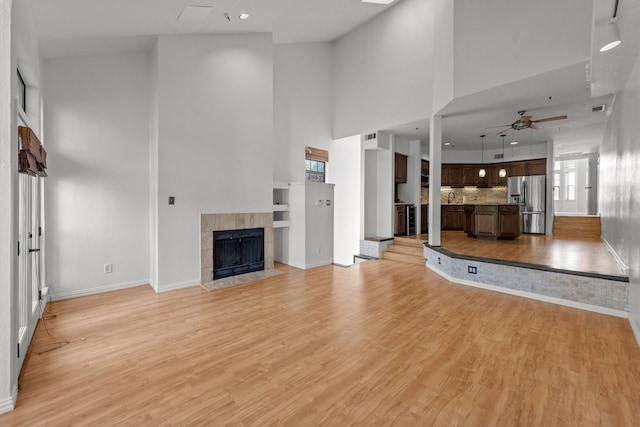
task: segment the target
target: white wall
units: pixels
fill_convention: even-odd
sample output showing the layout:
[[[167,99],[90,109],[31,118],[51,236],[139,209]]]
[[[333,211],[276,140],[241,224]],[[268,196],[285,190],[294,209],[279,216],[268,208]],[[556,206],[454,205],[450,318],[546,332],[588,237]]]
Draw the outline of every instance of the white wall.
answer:
[[[378,150],[367,149],[363,149],[361,155],[365,157],[364,166],[364,182],[362,186],[364,191],[363,210],[362,216],[364,223],[364,234],[361,238],[368,237],[373,237],[377,235],[377,208],[378,192],[377,185],[378,179],[377,175],[378,155]]]
[[[376,186],[378,190],[377,202],[376,229],[375,236],[386,237],[393,237],[393,214],[394,204],[393,196],[395,179],[394,176],[394,153],[391,148],[390,150],[379,150],[377,153],[377,181]]]
[[[539,0],[534,5],[528,0],[455,0],[454,5],[454,96],[459,97],[577,63],[590,59],[591,43],[592,3],[581,0]]]
[[[17,340],[14,328],[16,322],[15,297],[13,289],[17,279],[17,258],[16,254],[17,230],[17,165],[15,154],[17,150],[17,133],[15,129],[15,112],[12,103],[15,97],[13,71],[16,64],[12,51],[11,12],[11,1],[0,0],[0,72],[0,123],[4,124],[0,128],[0,193],[2,200],[0,211],[0,413],[11,410],[15,402],[17,383],[17,375],[15,371],[15,355],[14,350]]]
[[[617,95],[600,150],[599,200],[602,222],[602,236],[628,268],[630,296],[629,294],[630,319],[637,339],[640,345],[640,235],[637,231],[640,227],[640,148],[638,144],[638,135],[640,135],[640,122],[637,118],[640,114],[640,57],[638,57],[623,92]]]
[[[361,166],[361,157],[364,153],[361,149],[361,139],[358,135],[334,141],[331,146],[331,166],[327,175],[327,182],[334,183],[334,221],[333,238],[334,242],[333,251],[334,262],[343,265],[349,265],[353,263],[353,255],[359,254],[360,227],[361,213]]]
[[[296,44],[275,45],[273,54],[274,92],[274,139],[275,145],[274,168],[274,181],[287,182],[302,182],[305,178],[304,162],[305,158],[304,147],[308,146],[328,150],[332,142],[331,133],[331,45],[327,43],[304,43]],[[335,166],[331,155],[327,166],[329,171]]]
[[[150,66],[149,115],[149,211],[149,234],[150,238],[149,245],[149,277],[150,285],[158,292],[158,267],[157,263],[158,257],[158,213],[159,209],[158,188],[158,180],[159,176],[158,165],[158,131],[159,127],[158,78],[158,46],[156,41],[150,55]]]
[[[431,115],[433,88],[433,0],[404,0],[369,22],[334,42],[333,85],[333,135],[335,139],[357,134],[366,133],[425,118]]]
[[[200,213],[229,213],[270,212],[272,208],[272,184],[274,157],[273,132],[273,63],[272,40],[270,34],[160,36],[158,42],[158,172],[158,288],[161,290],[200,283]],[[169,196],[176,196],[176,203],[173,207],[166,203]]]
[[[47,102],[45,113],[49,174],[45,186],[48,203],[46,214],[48,230],[47,250],[48,284],[55,299],[149,282],[149,90],[150,58],[147,52],[118,55],[90,56],[47,60],[45,64],[45,98]],[[102,268],[105,263],[113,263],[113,272],[105,275]]]

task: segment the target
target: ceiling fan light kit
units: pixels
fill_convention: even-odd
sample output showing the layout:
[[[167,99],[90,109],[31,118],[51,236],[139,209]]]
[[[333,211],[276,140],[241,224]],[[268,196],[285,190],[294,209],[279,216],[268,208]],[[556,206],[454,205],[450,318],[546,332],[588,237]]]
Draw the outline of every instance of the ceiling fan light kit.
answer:
[[[543,128],[537,124],[540,123],[565,119],[569,118],[565,115],[544,118],[542,119],[532,120],[533,116],[529,115],[525,115],[526,110],[522,110],[518,111],[520,118],[509,125],[503,125],[508,127],[504,129],[497,133],[497,135],[501,135],[511,129],[519,131],[526,129],[533,129],[537,130]]]

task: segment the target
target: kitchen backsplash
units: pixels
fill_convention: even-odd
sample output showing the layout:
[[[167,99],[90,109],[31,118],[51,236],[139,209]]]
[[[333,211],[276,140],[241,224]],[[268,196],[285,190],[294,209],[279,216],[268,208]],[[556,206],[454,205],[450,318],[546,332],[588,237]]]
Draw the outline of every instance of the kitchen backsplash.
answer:
[[[446,204],[450,193],[455,194],[455,199],[451,195],[451,204],[474,203],[507,203],[507,191],[506,187],[483,188],[466,187],[464,188],[441,188],[441,204]],[[423,187],[421,190],[422,204],[428,204],[428,188]]]

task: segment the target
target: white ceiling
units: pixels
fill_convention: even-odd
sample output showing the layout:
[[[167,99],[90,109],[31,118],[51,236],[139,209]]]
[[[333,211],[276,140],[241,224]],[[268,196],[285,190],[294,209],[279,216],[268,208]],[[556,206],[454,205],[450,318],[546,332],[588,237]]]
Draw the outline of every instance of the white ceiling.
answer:
[[[594,0],[594,24],[592,28],[592,47],[591,60],[498,87],[455,100],[438,113],[443,116],[443,142],[451,142],[442,150],[478,150],[481,144],[480,135],[486,134],[485,145],[500,147],[501,139],[497,133],[519,118],[517,111],[524,110],[535,119],[567,114],[568,119],[544,123],[541,130],[508,131],[506,141],[518,140],[520,144],[540,144],[552,140],[556,154],[597,152],[604,130],[608,113],[615,99],[614,94],[623,89],[640,50],[640,1],[619,1],[618,22],[623,43],[617,48],[605,53],[598,52],[603,25],[612,15],[614,0]],[[385,129],[406,137],[429,141],[429,120],[425,119]],[[607,104],[607,111],[602,113],[591,113],[591,107]]]
[[[30,0],[43,56],[49,57],[142,50],[152,47],[155,34],[212,33],[240,33],[263,32],[273,33],[274,43],[320,42],[334,40],[358,27],[401,0],[397,0],[389,6],[362,3],[358,0],[57,0]],[[565,114],[569,119],[545,123],[542,130],[513,132],[512,138],[531,144],[554,140],[556,152],[596,151],[606,123],[606,113],[591,114],[591,107],[601,104],[611,105],[614,100],[612,94],[622,89],[640,49],[640,1],[620,1],[618,17],[623,44],[604,55],[596,50],[603,22],[611,16],[614,0],[594,0],[594,23],[592,31],[592,55],[589,61],[498,87],[455,100],[442,111],[444,140],[453,143],[448,149],[477,149],[481,134],[486,134],[485,144],[497,143],[501,138],[495,133],[503,129],[492,126],[507,125],[518,119],[517,111],[524,110],[535,119]],[[425,119],[387,129],[401,135],[428,141],[429,121]],[[178,22],[177,18],[186,5],[213,6],[212,12],[204,22]],[[237,18],[242,11],[252,14],[248,20],[242,21]],[[224,13],[229,14],[230,22],[225,18]]]
[[[359,0],[31,0],[32,9],[40,41],[41,53],[45,58],[81,54],[110,52],[127,49],[132,50],[149,46],[153,43],[152,35],[163,34],[207,33],[273,33],[274,44],[331,41],[351,31],[400,1],[387,5],[363,3]],[[212,11],[204,22],[179,22],[177,18],[186,5],[213,6]],[[237,18],[241,12],[248,12],[251,18],[242,21]],[[223,14],[229,14],[230,22]]]

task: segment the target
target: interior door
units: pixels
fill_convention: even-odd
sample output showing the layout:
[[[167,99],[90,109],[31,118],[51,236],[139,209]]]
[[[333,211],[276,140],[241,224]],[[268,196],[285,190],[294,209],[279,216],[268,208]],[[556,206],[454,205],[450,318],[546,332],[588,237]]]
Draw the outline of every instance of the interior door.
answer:
[[[28,348],[40,315],[39,304],[39,295],[42,277],[41,270],[42,264],[40,248],[41,234],[41,209],[42,205],[41,178],[34,177],[24,174],[19,174],[19,257],[18,300],[18,341],[17,358],[18,372],[21,368]]]

